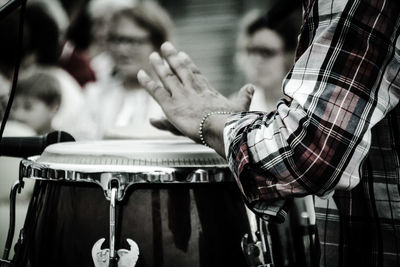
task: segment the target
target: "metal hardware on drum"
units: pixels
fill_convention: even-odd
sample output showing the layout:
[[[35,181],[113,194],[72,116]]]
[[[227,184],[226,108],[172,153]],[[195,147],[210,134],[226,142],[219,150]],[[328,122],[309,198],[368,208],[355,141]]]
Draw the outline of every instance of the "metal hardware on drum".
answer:
[[[20,179],[35,179],[39,184],[30,213],[30,218],[35,218],[33,222],[28,222],[29,228],[25,234],[24,246],[21,250],[21,262],[32,260],[35,266],[51,265],[61,258],[69,263],[62,266],[116,266],[120,267],[159,266],[231,266],[238,264],[245,267],[245,259],[240,249],[240,239],[248,230],[248,220],[241,196],[225,161],[211,149],[186,141],[150,141],[123,141],[84,142],[66,143],[49,146],[42,155],[22,160],[20,166]],[[108,206],[108,216],[104,216],[104,201]],[[79,258],[71,259],[70,253],[72,249]],[[265,255],[265,246],[259,248]],[[121,248],[127,244],[129,249]],[[45,226],[52,226],[49,231]],[[108,232],[108,238],[103,234]]]
[[[110,245],[110,262],[116,260],[115,245],[115,229],[116,223],[115,214],[116,204],[117,188],[115,187],[114,186],[111,190],[110,209],[110,231],[109,235]]]
[[[117,192],[118,188],[116,183],[111,183],[114,181],[110,181],[110,186],[109,190],[110,194],[109,225],[109,249],[100,249],[105,239],[103,238],[99,239],[94,245],[92,249],[92,256],[95,267],[128,267],[135,266],[138,259],[139,253],[139,249],[137,245],[133,240],[129,239],[127,241],[131,247],[130,251],[123,249],[116,251],[116,218],[116,212]]]
[[[135,241],[131,239],[126,239],[131,248],[130,251],[122,249],[117,251],[115,246],[116,220],[115,214],[116,202],[124,199],[127,189],[133,185],[154,184],[190,184],[223,183],[229,181],[226,169],[216,167],[212,168],[180,168],[158,167],[156,171],[154,167],[142,166],[129,166],[129,172],[123,168],[124,172],[112,172],[113,170],[103,166],[103,172],[81,171],[75,170],[71,171],[61,169],[63,166],[57,165],[37,163],[38,156],[33,158],[21,161],[21,172],[20,176],[40,180],[57,182],[58,181],[88,182],[100,185],[103,189],[105,198],[110,201],[109,236],[109,249],[102,249],[101,246],[104,242],[104,238],[99,239],[93,246],[92,251],[92,256],[95,267],[112,266],[124,267],[126,266],[118,263],[122,258],[124,262],[128,262],[132,265],[126,265],[134,267],[139,255],[139,248]],[[181,173],[188,173],[182,176]],[[100,170],[97,165],[96,170]]]
[[[257,229],[250,229],[253,231],[250,235],[246,233],[243,237],[241,243],[242,250],[246,258],[249,267],[274,267],[272,253],[271,242],[267,227],[268,222],[254,215],[255,216],[249,216],[250,221],[252,218],[256,220]]]
[[[100,167],[95,165],[84,171],[74,170],[70,171],[61,169],[67,164],[38,164],[36,161],[39,157],[33,157],[28,160],[23,159],[21,162],[21,176],[38,180],[55,181],[88,182],[100,185],[103,188],[106,199],[110,200],[109,182],[114,181],[118,182],[117,193],[117,200],[122,201],[128,188],[133,185],[148,184],[152,184],[157,183],[162,184],[166,183],[181,184],[206,183],[220,183],[233,181],[227,173],[230,172],[223,168],[218,166],[214,167],[205,167],[200,169],[191,167],[181,167],[177,168],[165,167],[158,167],[156,171],[153,166],[119,166],[119,171],[114,171],[115,167],[104,166]],[[186,173],[188,175],[180,175]]]

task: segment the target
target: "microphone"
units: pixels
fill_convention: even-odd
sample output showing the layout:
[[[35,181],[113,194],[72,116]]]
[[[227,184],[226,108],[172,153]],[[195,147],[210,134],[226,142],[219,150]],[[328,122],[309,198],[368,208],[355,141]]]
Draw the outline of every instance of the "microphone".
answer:
[[[41,136],[23,137],[3,137],[0,144],[0,156],[18,157],[25,158],[35,155],[40,155],[44,150],[49,145],[62,142],[75,141],[74,137],[68,133],[63,131],[54,131]]]

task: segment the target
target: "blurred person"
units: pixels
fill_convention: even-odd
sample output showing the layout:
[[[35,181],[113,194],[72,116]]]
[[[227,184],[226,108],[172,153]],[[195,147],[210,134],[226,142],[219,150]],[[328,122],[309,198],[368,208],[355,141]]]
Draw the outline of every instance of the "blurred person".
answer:
[[[283,79],[293,64],[293,60],[297,43],[297,38],[301,22],[301,16],[298,11],[293,15],[275,20],[271,20],[269,14],[262,14],[260,10],[253,10],[246,14],[240,23],[237,41],[236,63],[240,71],[244,74],[246,82],[252,83],[256,88],[249,110],[258,110],[267,112],[275,110],[277,101],[284,97],[283,93],[281,89]]]
[[[90,59],[88,54],[88,50],[91,40],[90,30],[91,26],[91,22],[85,6],[80,12],[74,21],[71,22],[66,34],[66,39],[60,59],[61,66],[73,76],[83,89],[88,82],[96,81],[96,75],[90,64]]]
[[[149,123],[149,118],[156,118],[165,116],[160,107],[142,87],[137,80],[137,74],[140,69],[146,69],[152,76],[152,70],[148,60],[149,55],[154,51],[158,51],[162,43],[171,39],[172,23],[167,13],[152,1],[138,2],[134,7],[120,9],[113,14],[109,27],[107,42],[108,51],[114,63],[111,74],[104,79],[100,78],[98,83],[88,84],[86,91],[88,98],[88,106],[94,108],[92,111],[98,124],[97,132],[101,134],[99,138],[117,138],[156,139],[177,138],[172,134],[158,130]],[[159,214],[157,195],[167,200],[168,214],[161,214],[161,220],[169,223],[162,223],[163,236],[158,239],[162,243],[171,238],[171,244],[162,251],[156,251],[170,260],[164,264],[170,266],[189,266],[185,254],[191,251],[196,251],[189,263],[204,266],[220,266],[236,264],[243,265],[244,259],[240,250],[240,242],[243,230],[247,226],[240,223],[232,223],[228,226],[224,225],[228,220],[232,205],[237,202],[226,194],[220,195],[215,188],[210,188],[206,194],[201,190],[185,188],[165,190],[155,189],[145,192],[135,192],[135,202],[140,203],[147,200],[151,192],[152,209],[155,214]],[[220,210],[218,205],[206,208],[211,201],[216,198],[224,202],[226,210]],[[147,221],[149,214],[140,211],[140,221]],[[235,216],[242,219],[244,215],[236,211]],[[153,241],[149,240],[141,246],[146,247]],[[192,214],[198,214],[200,220],[195,219]],[[153,235],[150,231],[144,234]]]
[[[0,36],[2,40],[0,43],[0,75],[2,83],[9,82],[11,81],[13,76],[14,66],[17,54],[15,47],[17,47],[18,35],[18,26],[19,20],[17,12],[14,12],[0,21]],[[24,47],[27,45],[25,41],[22,46]]]
[[[26,21],[24,31],[25,32],[27,45],[25,49],[21,73],[28,75],[37,71],[47,72],[54,76],[59,82],[61,86],[62,100],[59,109],[52,122],[52,129],[67,131],[77,139],[92,139],[94,135],[93,130],[94,125],[87,110],[83,93],[77,81],[67,72],[60,67],[59,62],[62,41],[60,38],[60,32],[56,22],[47,12],[45,6],[45,2],[28,3],[26,11]]]
[[[88,106],[97,120],[99,126],[93,131],[100,134],[99,138],[121,137],[140,138],[169,137],[173,135],[164,133],[152,127],[149,122],[150,117],[163,115],[162,110],[138,82],[137,75],[140,68],[152,72],[147,58],[153,50],[158,50],[161,44],[170,38],[172,23],[167,13],[153,2],[143,1],[132,7],[119,10],[112,16],[107,41],[107,45],[114,64],[110,75],[93,83],[89,83],[85,91],[88,97]],[[162,235],[147,228],[133,229],[147,238],[140,246],[144,248],[152,248],[154,242],[154,261],[163,261],[163,257],[169,261],[169,266],[187,266],[197,264],[204,266],[231,265],[235,262],[243,266],[244,260],[239,246],[242,232],[232,233],[231,229],[244,228],[236,223],[231,223],[225,215],[230,212],[231,208],[221,211],[219,205],[213,205],[207,209],[203,207],[213,199],[226,199],[228,207],[237,203],[242,204],[240,198],[234,201],[225,194],[221,196],[215,189],[208,189],[206,194],[199,196],[203,191],[196,192],[196,208],[191,205],[192,195],[187,187],[171,190],[156,188],[135,191],[130,201],[137,203],[151,203],[151,209],[142,210],[126,213],[126,216],[134,216],[136,222],[147,224],[156,218],[162,219]],[[53,202],[62,203],[65,212],[58,217],[48,216],[41,221],[45,225],[54,225],[56,229],[57,244],[79,233],[75,224],[63,223],[73,218],[81,218],[83,214],[78,214],[80,206],[93,205],[85,214],[97,213],[100,201],[104,201],[104,194],[91,195],[94,188],[71,188],[57,195]],[[54,240],[54,235],[49,237],[44,233],[33,240],[43,247],[36,246],[38,263],[32,262],[32,266],[43,266],[45,262],[54,262],[54,256],[62,253],[47,240]],[[56,258],[63,261],[64,265],[75,266],[82,261],[86,263],[90,253],[72,258],[67,248],[66,254]],[[78,223],[88,226],[93,225],[92,215],[89,220]],[[196,211],[192,212],[192,207],[198,210],[200,220],[192,219]],[[165,213],[158,207],[162,204],[168,206],[169,213]],[[168,247],[158,249],[158,243],[168,242]],[[140,257],[137,265],[144,266],[152,263],[140,262]],[[241,217],[235,210],[234,217]],[[140,253],[151,253],[151,249]],[[234,238],[238,242],[229,242]],[[77,240],[70,240],[70,244]],[[46,258],[47,253],[52,256]],[[193,257],[186,256],[193,253]],[[206,264],[211,261],[215,264]]]
[[[80,11],[84,8],[88,1],[89,0],[58,0],[61,4],[64,10],[65,11],[70,22],[74,21],[79,15]]]
[[[159,106],[139,84],[137,80],[137,73],[141,68],[151,71],[148,58],[152,51],[157,50],[162,43],[170,38],[172,27],[172,23],[167,13],[153,2],[139,3],[133,7],[121,9],[114,14],[110,22],[108,36],[108,51],[114,63],[111,74],[99,79],[100,82],[89,84],[87,89],[88,105],[91,109],[94,118],[97,124],[97,130],[100,138],[122,137],[133,132],[136,137],[169,136],[150,125],[149,118],[162,116],[163,112]]]
[[[112,74],[114,63],[110,54],[107,40],[109,31],[110,21],[114,13],[123,8],[128,8],[134,6],[136,2],[135,0],[91,0],[88,8],[90,16],[92,19],[92,26],[91,31],[92,41],[89,50],[89,55],[91,59],[91,65],[97,75],[97,79],[103,79]]]
[[[106,51],[106,45],[108,29],[110,20],[113,14],[119,9],[132,6],[134,0],[92,0],[84,3],[77,3],[81,5],[73,19],[66,33],[66,41],[63,47],[63,51],[61,57],[61,65],[76,79],[83,89],[88,82],[94,82],[99,76],[100,78],[110,73],[111,69],[112,61]]]
[[[0,43],[0,120],[3,120],[5,110],[9,100],[16,59],[18,55],[16,50],[18,39],[19,11],[15,11],[0,21],[0,39],[2,40]],[[14,121],[8,121],[6,125],[5,132],[11,134],[22,135],[34,133],[33,129]],[[25,60],[28,53],[29,42],[27,33],[25,32],[22,42],[21,61]]]
[[[276,104],[281,98],[286,98],[281,90],[282,86],[282,81],[292,66],[295,52],[297,45],[297,39],[301,23],[301,18],[300,7],[293,14],[286,16],[273,16],[274,8],[265,14],[258,10],[253,10],[244,15],[239,25],[237,40],[236,62],[239,69],[245,76],[245,81],[255,85],[255,91],[250,104],[249,111],[257,111],[270,112],[276,109]],[[294,198],[291,202],[287,220],[281,224],[271,223],[268,225],[271,234],[274,262],[275,266],[302,266],[306,256],[305,250],[310,250],[310,247],[301,249],[299,247],[303,240],[304,233],[299,233],[305,230],[301,229],[315,224],[315,217],[313,207],[313,201],[311,196],[303,198]],[[307,215],[309,221],[304,222],[301,217]]]
[[[11,118],[15,120],[23,123],[31,127],[37,134],[42,135],[50,132],[54,130],[52,126],[52,121],[59,109],[61,102],[61,86],[58,80],[50,74],[43,72],[37,72],[19,80],[13,105],[13,109],[11,113]]]
[[[17,102],[25,102],[24,106],[29,105],[32,109],[40,112],[36,118],[46,119],[46,123],[37,124],[39,130],[45,132],[59,126],[72,134],[82,137],[87,137],[86,133],[81,135],[82,131],[75,131],[80,123],[80,118],[85,118],[84,111],[80,117],[77,110],[80,104],[84,105],[83,96],[79,91],[79,86],[75,87],[73,79],[58,66],[60,34],[59,29],[45,5],[57,1],[29,1],[26,8],[22,51],[21,52],[21,64],[19,78],[41,69],[46,77],[53,77],[61,86],[62,92],[71,102],[67,103],[64,97],[56,116],[60,116],[62,123],[58,122],[52,126],[47,124],[51,120],[46,118],[50,114],[54,115],[53,109],[49,109],[42,103],[37,103],[37,99],[27,101],[22,97],[18,96],[14,99],[13,108],[19,106]],[[0,20],[0,72],[1,106],[0,115],[3,120],[5,106],[8,102],[17,54],[18,29],[19,25],[19,9]],[[0,168],[1,172],[0,183],[0,251],[3,252],[9,225],[9,197],[11,187],[19,177],[19,164],[22,158],[0,156]],[[13,244],[17,241],[19,233],[23,226],[28,206],[32,193],[34,181],[26,178],[24,189],[17,195],[16,204],[16,223]],[[33,136],[39,134],[27,124],[13,119],[11,115],[5,126],[4,136],[12,137]],[[66,125],[64,118],[73,116],[74,124]],[[27,114],[20,118],[25,122]],[[14,253],[14,248],[10,252],[10,258]],[[69,87],[71,79],[73,86]],[[72,110],[76,114],[71,114]]]
[[[89,57],[93,59],[100,54],[108,50],[107,45],[107,41],[110,23],[111,18],[115,12],[123,8],[128,8],[134,6],[136,2],[135,0],[89,0],[87,7],[87,13],[91,21],[91,28],[90,33],[91,37],[91,41],[89,49]]]
[[[61,44],[66,38],[65,36],[67,32],[68,28],[70,24],[70,19],[65,9],[60,0],[51,1],[47,0],[30,0],[29,3],[30,4],[40,5],[43,10],[55,21],[58,28],[59,34],[59,38]]]
[[[45,19],[50,19],[53,21],[46,27],[52,27],[57,26],[56,34],[58,35],[57,45],[47,45],[39,39],[35,42],[39,43],[42,48],[51,48],[57,47],[56,59],[52,63],[57,63],[63,68],[83,87],[86,82],[95,80],[95,76],[93,71],[90,67],[89,61],[85,53],[85,49],[88,45],[89,35],[89,28],[90,26],[84,14],[87,5],[85,0],[83,3],[72,1],[71,0],[68,6],[68,11],[72,12],[69,8],[77,9],[72,13],[77,14],[69,18],[70,15],[65,8],[65,4],[58,0],[54,1],[42,0],[33,0],[29,2],[30,6],[34,6],[39,8],[41,12],[45,12],[47,16],[45,17],[41,16],[38,12],[34,12],[35,21],[40,21],[35,17],[43,17],[40,19],[43,23]],[[56,38],[46,36],[43,38],[51,43],[56,41]]]
[[[17,55],[17,50],[16,50],[18,39],[18,29],[19,19],[18,12],[14,11],[0,21],[0,39],[2,40],[0,43],[0,113],[1,119],[3,118],[12,84],[12,81],[14,73],[15,63]],[[25,47],[27,46],[27,42],[25,40],[22,45],[22,53],[21,57],[25,56],[24,55]]]

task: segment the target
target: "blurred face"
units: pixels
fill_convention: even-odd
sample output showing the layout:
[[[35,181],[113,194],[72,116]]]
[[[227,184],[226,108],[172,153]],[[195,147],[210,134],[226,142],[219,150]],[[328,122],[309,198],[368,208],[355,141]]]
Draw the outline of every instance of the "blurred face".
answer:
[[[150,39],[150,33],[145,29],[139,26],[133,21],[130,18],[122,17],[116,22],[111,25],[108,40],[110,53],[115,63],[115,70],[118,76],[122,78],[125,82],[131,80],[136,81],[137,72],[141,69],[150,70],[150,66],[148,57],[154,49]]]
[[[50,130],[51,121],[54,116],[56,112],[55,108],[50,107],[38,98],[30,96],[16,96],[13,105],[13,109],[11,114],[13,119],[21,122],[29,126],[33,129],[40,134],[44,133]]]
[[[98,17],[93,18],[91,31],[92,37],[91,47],[90,48],[92,57],[106,50],[108,33],[108,24],[110,20],[110,16],[111,12],[108,13],[110,14],[104,14],[104,16]]]
[[[249,38],[244,49],[245,57],[243,69],[247,79],[247,81],[265,89],[280,87],[282,80],[286,74],[287,70],[287,64],[286,60],[287,58],[284,51],[284,45],[283,41],[279,35],[270,29],[262,29],[257,31],[251,36]]]

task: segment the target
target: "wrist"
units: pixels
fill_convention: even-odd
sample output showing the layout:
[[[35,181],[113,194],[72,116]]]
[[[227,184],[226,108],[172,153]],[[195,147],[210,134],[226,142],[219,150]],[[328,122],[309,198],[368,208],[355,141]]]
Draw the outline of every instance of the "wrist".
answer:
[[[213,111],[215,112],[210,112],[204,115],[200,123],[199,128],[199,134],[200,142],[204,145],[212,148],[216,150],[221,156],[225,157],[224,145],[223,134],[225,123],[227,119],[234,112],[226,111]]]

